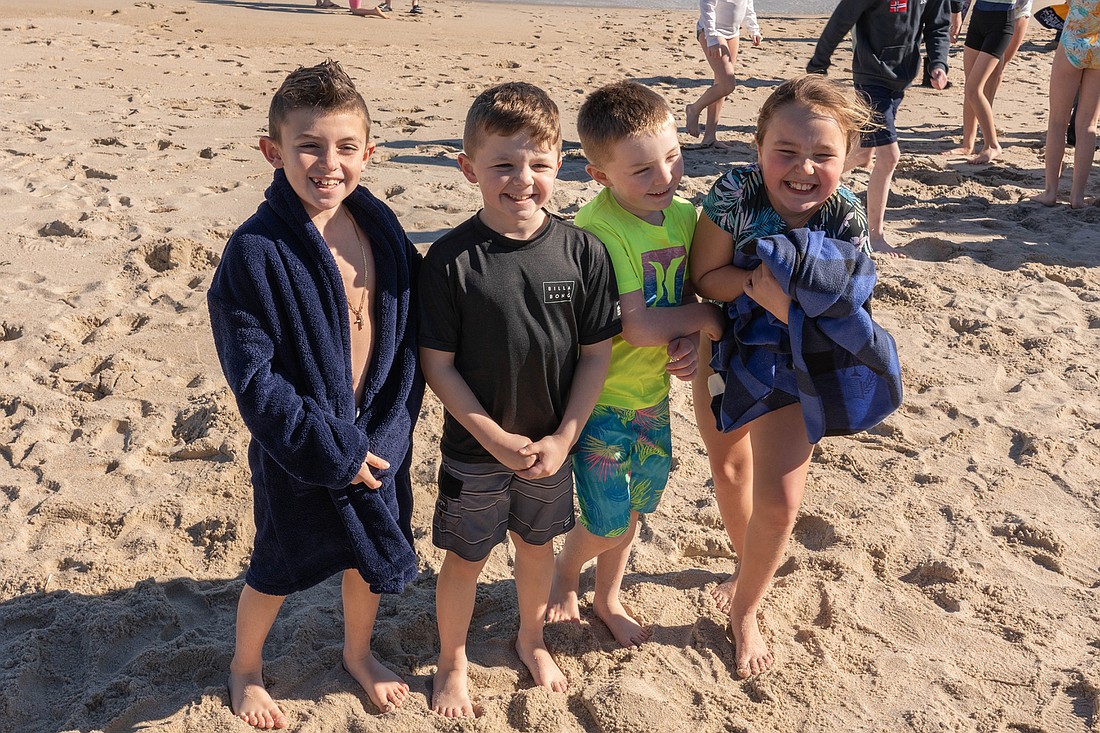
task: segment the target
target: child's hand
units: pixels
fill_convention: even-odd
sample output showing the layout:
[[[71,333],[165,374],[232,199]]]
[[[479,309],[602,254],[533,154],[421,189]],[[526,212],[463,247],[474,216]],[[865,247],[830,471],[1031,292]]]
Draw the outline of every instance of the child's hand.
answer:
[[[534,463],[524,470],[517,470],[516,475],[530,480],[550,476],[557,472],[568,457],[568,452],[571,446],[566,444],[565,440],[555,434],[551,434],[536,442],[530,444],[521,449],[520,454],[534,458]]]
[[[498,443],[484,446],[496,460],[514,472],[519,472],[531,468],[536,462],[537,457],[531,452],[526,452],[527,448],[533,444],[528,437],[516,434],[505,433]]]
[[[788,314],[792,298],[785,293],[772,272],[767,266],[761,265],[752,271],[745,284],[745,294],[758,304],[764,308],[784,324],[788,323]]]
[[[931,83],[934,89],[939,90],[946,89],[948,81],[946,72],[942,68],[937,68],[931,72],[930,77]]]
[[[754,34],[752,37],[752,45],[755,47],[759,47],[761,44],[763,39],[762,35],[758,34]]]
[[[377,469],[384,470],[389,468],[390,464],[385,460],[370,452],[368,452],[358,472],[352,482],[352,484],[363,484],[369,489],[376,490],[382,486],[381,482],[373,476],[370,470],[372,467]]]
[[[708,318],[708,322],[701,330],[702,334],[708,338],[711,342],[717,342],[721,340],[726,326],[726,319],[723,308],[715,305],[711,310],[713,311]]]
[[[728,58],[730,55],[728,47],[725,44],[719,43],[712,45],[708,45],[705,53],[708,58],[716,60],[726,57]]]
[[[666,369],[669,374],[683,381],[689,381],[694,377],[698,364],[698,350],[695,337],[679,337],[670,342],[667,348],[669,359]]]

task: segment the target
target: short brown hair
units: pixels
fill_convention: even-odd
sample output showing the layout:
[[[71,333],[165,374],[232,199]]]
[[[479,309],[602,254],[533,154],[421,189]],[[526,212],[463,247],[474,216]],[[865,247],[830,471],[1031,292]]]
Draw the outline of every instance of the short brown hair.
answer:
[[[590,163],[598,167],[610,161],[613,146],[622,140],[658,132],[674,121],[673,112],[664,98],[653,90],[636,82],[620,81],[600,88],[588,95],[580,109],[577,124],[578,134],[586,157]]]
[[[755,138],[757,145],[761,145],[771,119],[780,108],[792,104],[801,104],[818,113],[834,119],[846,137],[848,152],[861,133],[875,128],[872,110],[862,97],[840,83],[818,74],[806,74],[783,83],[773,91],[761,107],[758,117]]]
[[[289,74],[272,97],[268,118],[269,136],[277,140],[282,127],[291,112],[302,108],[318,114],[351,113],[361,115],[369,139],[371,120],[365,101],[356,89],[350,77],[337,62],[330,59],[318,65],[310,67],[300,67]]]
[[[551,148],[560,147],[561,137],[559,109],[546,92],[534,85],[524,82],[508,82],[490,88],[482,92],[474,101],[467,115],[463,135],[463,147],[466,154],[472,156],[487,135],[512,136],[522,131],[527,133],[534,143]]]

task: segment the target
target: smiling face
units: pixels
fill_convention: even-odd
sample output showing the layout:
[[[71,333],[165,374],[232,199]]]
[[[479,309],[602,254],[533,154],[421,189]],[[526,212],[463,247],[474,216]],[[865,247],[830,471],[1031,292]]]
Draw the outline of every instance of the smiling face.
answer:
[[[770,203],[791,229],[804,226],[839,186],[846,154],[847,137],[833,117],[820,114],[802,104],[795,103],[783,106],[775,111],[758,146],[758,157]]]
[[[282,168],[309,215],[316,222],[334,215],[343,201],[358,185],[363,169],[376,147],[368,141],[366,123],[361,116],[353,112],[323,113],[319,114],[306,109],[296,109],[288,113],[275,138],[264,136],[260,141],[260,147],[268,161],[276,168]]]
[[[623,209],[652,224],[659,225],[663,222],[663,211],[670,206],[683,174],[683,161],[674,124],[671,120],[668,124],[656,132],[620,140],[611,147],[609,161],[600,167],[590,164],[586,168],[594,180],[611,189],[612,194]]]
[[[543,208],[551,198],[557,173],[561,163],[560,148],[534,142],[527,132],[522,131],[509,136],[487,133],[474,150],[459,155],[459,165],[466,178],[479,186],[483,201],[480,217],[484,224],[499,234],[521,240],[530,239],[539,233],[548,218]]]

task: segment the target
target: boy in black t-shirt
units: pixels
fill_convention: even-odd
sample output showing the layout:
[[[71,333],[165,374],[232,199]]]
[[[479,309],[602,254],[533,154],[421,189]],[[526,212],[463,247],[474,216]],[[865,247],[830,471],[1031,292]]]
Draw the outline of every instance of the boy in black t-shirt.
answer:
[[[550,199],[562,156],[558,108],[541,89],[525,83],[506,83],[485,91],[476,99],[467,116],[459,165],[466,178],[479,186],[484,205],[479,213],[431,245],[420,279],[420,347],[424,376],[446,409],[441,448],[443,455],[433,527],[433,544],[447,551],[437,582],[436,602],[441,651],[432,692],[432,710],[449,718],[476,715],[467,687],[466,635],[472,616],[477,579],[492,549],[512,534],[520,625],[515,649],[538,685],[563,693],[568,682],[546,649],[542,631],[554,566],[552,539],[574,527],[572,474],[567,458],[593,408],[607,374],[613,336],[621,331],[617,294],[609,256],[597,238],[554,217],[543,208]]]

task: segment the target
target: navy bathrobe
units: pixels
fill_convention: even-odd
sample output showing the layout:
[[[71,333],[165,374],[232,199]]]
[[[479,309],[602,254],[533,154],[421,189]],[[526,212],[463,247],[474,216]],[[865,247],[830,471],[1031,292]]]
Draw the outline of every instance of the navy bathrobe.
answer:
[[[420,258],[390,209],[361,186],[344,203],[369,237],[375,264],[375,344],[362,403],[355,405],[350,358],[350,314],[340,272],[324,241],[281,170],[276,170],[264,204],[231,236],[207,293],[211,324],[221,365],[252,439],[248,453],[254,491],[255,542],[246,583],[264,594],[285,595],[311,586],[340,571],[356,567],[375,593],[397,593],[417,576],[417,562],[411,532],[411,436],[423,394],[423,380],[418,367],[413,286]],[[383,484],[377,491],[351,483],[369,451],[390,462],[390,469],[372,472]]]

